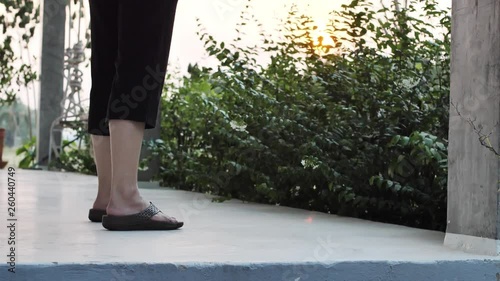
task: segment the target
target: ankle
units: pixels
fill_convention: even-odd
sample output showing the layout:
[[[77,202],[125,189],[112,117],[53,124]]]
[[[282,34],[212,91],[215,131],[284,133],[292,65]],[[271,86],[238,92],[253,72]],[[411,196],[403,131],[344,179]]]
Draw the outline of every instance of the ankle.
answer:
[[[106,209],[107,205],[108,205],[110,200],[109,199],[96,198],[96,199],[93,204],[92,208],[95,209]]]
[[[111,195],[110,197],[110,192],[106,191],[106,192],[99,189],[99,190],[93,204],[93,208],[96,209],[105,209],[109,202]]]
[[[142,206],[143,204],[143,200],[140,194],[138,189],[134,189],[136,190],[118,190],[114,192],[112,192],[110,198],[108,206],[121,208],[120,207],[132,206],[130,207],[138,206]]]
[[[126,200],[119,198],[114,198],[112,197],[108,204],[106,208],[108,214],[117,215],[126,215],[136,213],[146,208],[147,205],[140,195],[137,197],[132,199]]]

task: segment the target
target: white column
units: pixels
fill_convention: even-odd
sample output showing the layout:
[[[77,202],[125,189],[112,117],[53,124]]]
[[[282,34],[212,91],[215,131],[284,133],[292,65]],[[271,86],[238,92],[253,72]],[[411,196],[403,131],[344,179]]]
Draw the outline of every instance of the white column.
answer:
[[[500,97],[500,0],[452,0],[452,46],[451,97],[449,143],[448,210],[447,232],[444,242],[446,246],[480,254],[498,255],[499,251],[499,157],[480,143],[479,135],[492,133],[489,139],[492,148],[498,151],[499,145]]]
[[[64,79],[63,75],[64,59],[64,51],[66,8],[67,0],[44,0],[43,23],[43,31],[41,65],[41,87],[40,94],[37,142],[37,160],[42,166],[47,165],[49,151],[50,127],[54,119],[61,115],[61,109],[59,104],[63,97],[63,85]],[[55,141],[60,141],[60,137]]]

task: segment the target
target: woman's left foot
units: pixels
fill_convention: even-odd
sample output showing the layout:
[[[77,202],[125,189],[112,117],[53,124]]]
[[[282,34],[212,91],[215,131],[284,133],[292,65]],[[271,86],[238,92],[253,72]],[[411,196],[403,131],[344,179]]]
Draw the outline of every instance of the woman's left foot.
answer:
[[[90,221],[95,222],[102,222],[102,216],[106,215],[107,213],[106,208],[109,202],[109,196],[103,195],[102,193],[98,193],[97,197],[94,202],[92,207],[89,211],[88,217]]]
[[[103,209],[97,209],[91,208],[93,209],[89,209],[89,212],[88,217],[90,221],[95,222],[102,222],[102,217],[107,214],[106,209],[102,210]]]

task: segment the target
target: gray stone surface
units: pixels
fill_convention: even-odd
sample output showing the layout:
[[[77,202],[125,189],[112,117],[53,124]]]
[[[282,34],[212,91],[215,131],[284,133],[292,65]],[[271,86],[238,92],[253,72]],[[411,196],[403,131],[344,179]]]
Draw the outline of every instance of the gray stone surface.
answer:
[[[21,265],[16,275],[8,275],[5,281],[74,281],[172,281],[489,281],[498,280],[498,263],[493,261],[465,261],[420,263],[410,262],[379,262],[361,261],[357,262],[342,262],[331,264],[327,266],[315,263],[242,263],[238,264],[218,263],[208,263],[146,264],[80,264],[40,265]],[[5,269],[0,265],[0,273]]]
[[[152,201],[166,213],[184,221],[186,226],[176,231],[155,231],[115,232],[107,231],[98,223],[92,223],[87,220],[87,214],[96,193],[97,177],[71,173],[19,170],[16,175],[17,225],[17,252],[18,280],[138,280],[349,280],[475,280],[493,280],[500,258],[465,253],[442,246],[444,233],[374,222],[279,206],[245,203],[237,200],[215,203],[202,194],[157,187],[155,183],[141,183],[141,191],[145,199]],[[7,222],[5,190],[0,197],[0,221]],[[3,239],[0,245],[0,255],[6,256],[7,246]],[[0,186],[7,186],[5,173],[0,179]],[[0,276],[6,272],[6,263],[0,265]],[[121,279],[116,274],[129,274]],[[27,278],[36,275],[36,279]]]
[[[64,61],[64,51],[65,29],[66,13],[65,6],[68,1],[62,0],[44,0],[42,52],[41,59],[41,82],[38,123],[37,142],[37,160],[43,166],[47,165],[49,152],[50,128],[53,121],[61,115],[60,103],[64,95],[63,91],[64,73],[63,75]],[[55,139],[56,142],[60,142],[60,132]]]
[[[448,221],[447,232],[451,235],[446,244],[472,252],[491,253],[498,253],[499,225],[499,202],[498,198],[499,166],[499,158],[480,143],[478,134],[466,120],[472,121],[478,130],[485,135],[491,134],[489,140],[493,148],[498,150],[498,125],[500,114],[500,51],[500,2],[494,1],[453,0],[451,98],[453,105],[450,111],[448,196]],[[491,240],[486,248],[479,245],[484,243],[484,239]],[[481,239],[470,239],[476,237]]]

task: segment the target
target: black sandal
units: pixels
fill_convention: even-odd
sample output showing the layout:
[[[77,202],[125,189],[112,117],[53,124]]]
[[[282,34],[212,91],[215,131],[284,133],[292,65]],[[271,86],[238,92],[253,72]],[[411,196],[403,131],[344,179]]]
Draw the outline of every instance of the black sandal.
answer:
[[[107,215],[102,216],[102,223],[103,227],[109,230],[127,231],[128,230],[172,230],[177,229],[183,226],[183,222],[179,222],[169,216],[170,221],[162,221],[152,220],[151,218],[157,214],[163,212],[150,202],[150,204],[147,208],[140,212],[135,214],[123,216]]]
[[[102,217],[107,214],[106,210],[96,209],[89,209],[89,212],[88,217],[90,221],[95,222],[102,222]]]

